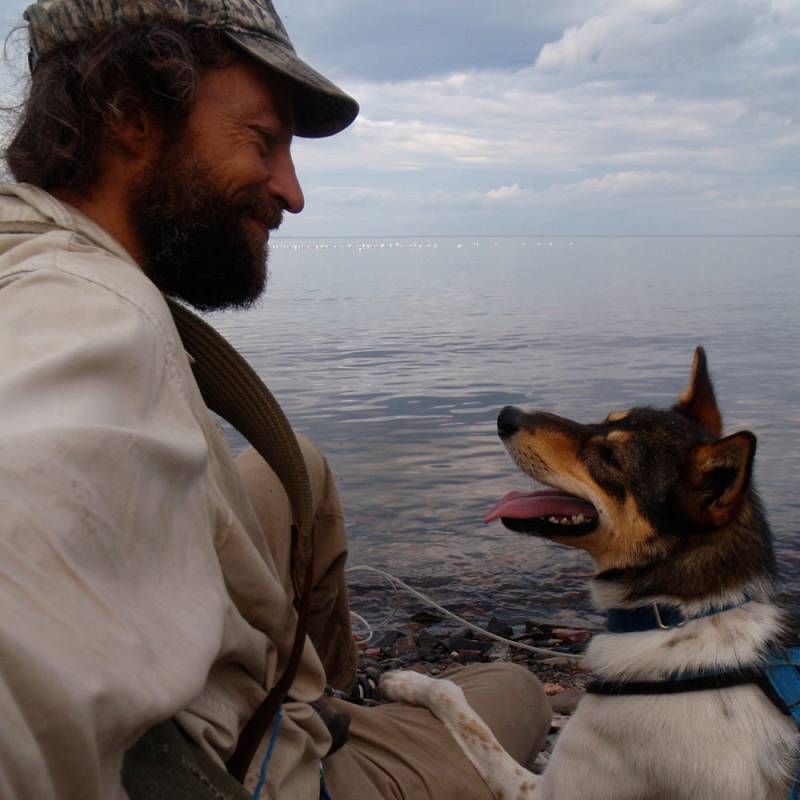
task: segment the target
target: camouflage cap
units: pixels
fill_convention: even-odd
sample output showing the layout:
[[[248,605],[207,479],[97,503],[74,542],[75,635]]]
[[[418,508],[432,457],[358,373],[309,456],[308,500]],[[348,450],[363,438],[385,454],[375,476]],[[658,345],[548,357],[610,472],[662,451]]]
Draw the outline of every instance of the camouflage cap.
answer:
[[[145,25],[154,20],[171,20],[188,26],[220,28],[232,42],[254,58],[290,79],[293,84],[296,119],[296,135],[306,137],[322,137],[332,135],[346,128],[357,116],[359,108],[355,100],[299,58],[279,17],[270,0],[75,0],[38,0],[23,13],[28,23],[33,63],[44,58],[51,52],[62,46],[79,42],[126,24]]]

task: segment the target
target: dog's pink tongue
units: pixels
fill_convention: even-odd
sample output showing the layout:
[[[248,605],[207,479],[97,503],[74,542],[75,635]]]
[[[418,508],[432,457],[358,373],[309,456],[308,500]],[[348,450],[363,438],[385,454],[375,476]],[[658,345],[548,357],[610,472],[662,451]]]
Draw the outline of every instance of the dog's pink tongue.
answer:
[[[531,493],[524,493],[515,491],[508,494],[492,507],[483,521],[488,523],[500,518],[525,519],[553,516],[576,516],[581,514],[588,519],[596,517],[597,513],[592,504],[572,495],[554,490],[544,490]]]

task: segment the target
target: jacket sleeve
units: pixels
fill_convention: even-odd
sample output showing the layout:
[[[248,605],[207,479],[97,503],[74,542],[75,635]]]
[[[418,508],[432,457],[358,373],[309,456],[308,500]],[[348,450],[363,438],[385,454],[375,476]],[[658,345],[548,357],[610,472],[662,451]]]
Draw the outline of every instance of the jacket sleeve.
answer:
[[[0,284],[0,685],[0,797],[22,800],[88,800],[124,797],[119,776],[124,753],[146,729],[188,705],[201,691],[221,643],[226,605],[225,587],[213,546],[207,490],[207,445],[184,397],[159,331],[141,311],[111,289],[57,270],[42,269],[20,274]]]

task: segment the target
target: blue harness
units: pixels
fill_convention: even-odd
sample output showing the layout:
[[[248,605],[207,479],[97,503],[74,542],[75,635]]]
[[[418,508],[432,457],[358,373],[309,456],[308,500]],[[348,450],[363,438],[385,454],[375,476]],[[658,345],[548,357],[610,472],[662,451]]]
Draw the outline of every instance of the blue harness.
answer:
[[[667,694],[722,689],[745,684],[757,684],[781,712],[791,717],[800,730],[800,646],[772,651],[767,657],[766,662],[757,666],[721,672],[704,670],[693,673],[670,676],[660,681],[613,681],[597,680],[587,686],[587,693],[609,695],[634,695]],[[688,621],[718,614],[749,602],[751,598],[746,597],[743,602],[712,609],[695,617],[688,618],[676,607],[655,604],[634,609],[610,609],[608,613],[608,630],[612,633],[625,633],[681,627]],[[798,770],[787,800],[800,800],[800,753],[798,753]]]
[[[762,670],[774,692],[780,699],[786,708],[786,712],[792,717],[796,725],[800,728],[800,647],[791,647],[784,650],[771,653],[766,664]],[[800,766],[789,796],[789,800],[800,800]]]

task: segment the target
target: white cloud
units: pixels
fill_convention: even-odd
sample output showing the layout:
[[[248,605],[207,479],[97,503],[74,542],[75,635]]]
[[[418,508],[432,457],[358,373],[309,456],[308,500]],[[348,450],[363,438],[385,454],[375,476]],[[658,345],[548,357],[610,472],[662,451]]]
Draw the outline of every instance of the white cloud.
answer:
[[[492,200],[505,200],[519,196],[523,191],[517,182],[512,185],[505,185],[493,190],[486,191],[486,196]]]
[[[559,193],[574,197],[579,195],[612,197],[625,195],[632,196],[644,195],[655,196],[662,196],[675,193],[684,194],[694,193],[708,187],[709,179],[689,174],[662,172],[634,171],[620,171],[622,172],[609,173],[596,178],[588,178],[579,182],[557,188]]]
[[[674,0],[667,3],[655,2],[613,3],[607,12],[590,18],[580,25],[569,27],[558,41],[545,44],[535,65],[541,70],[555,70],[589,66],[594,69],[628,69],[632,67],[655,69],[680,65],[710,56],[744,41],[770,9],[766,0]]]

